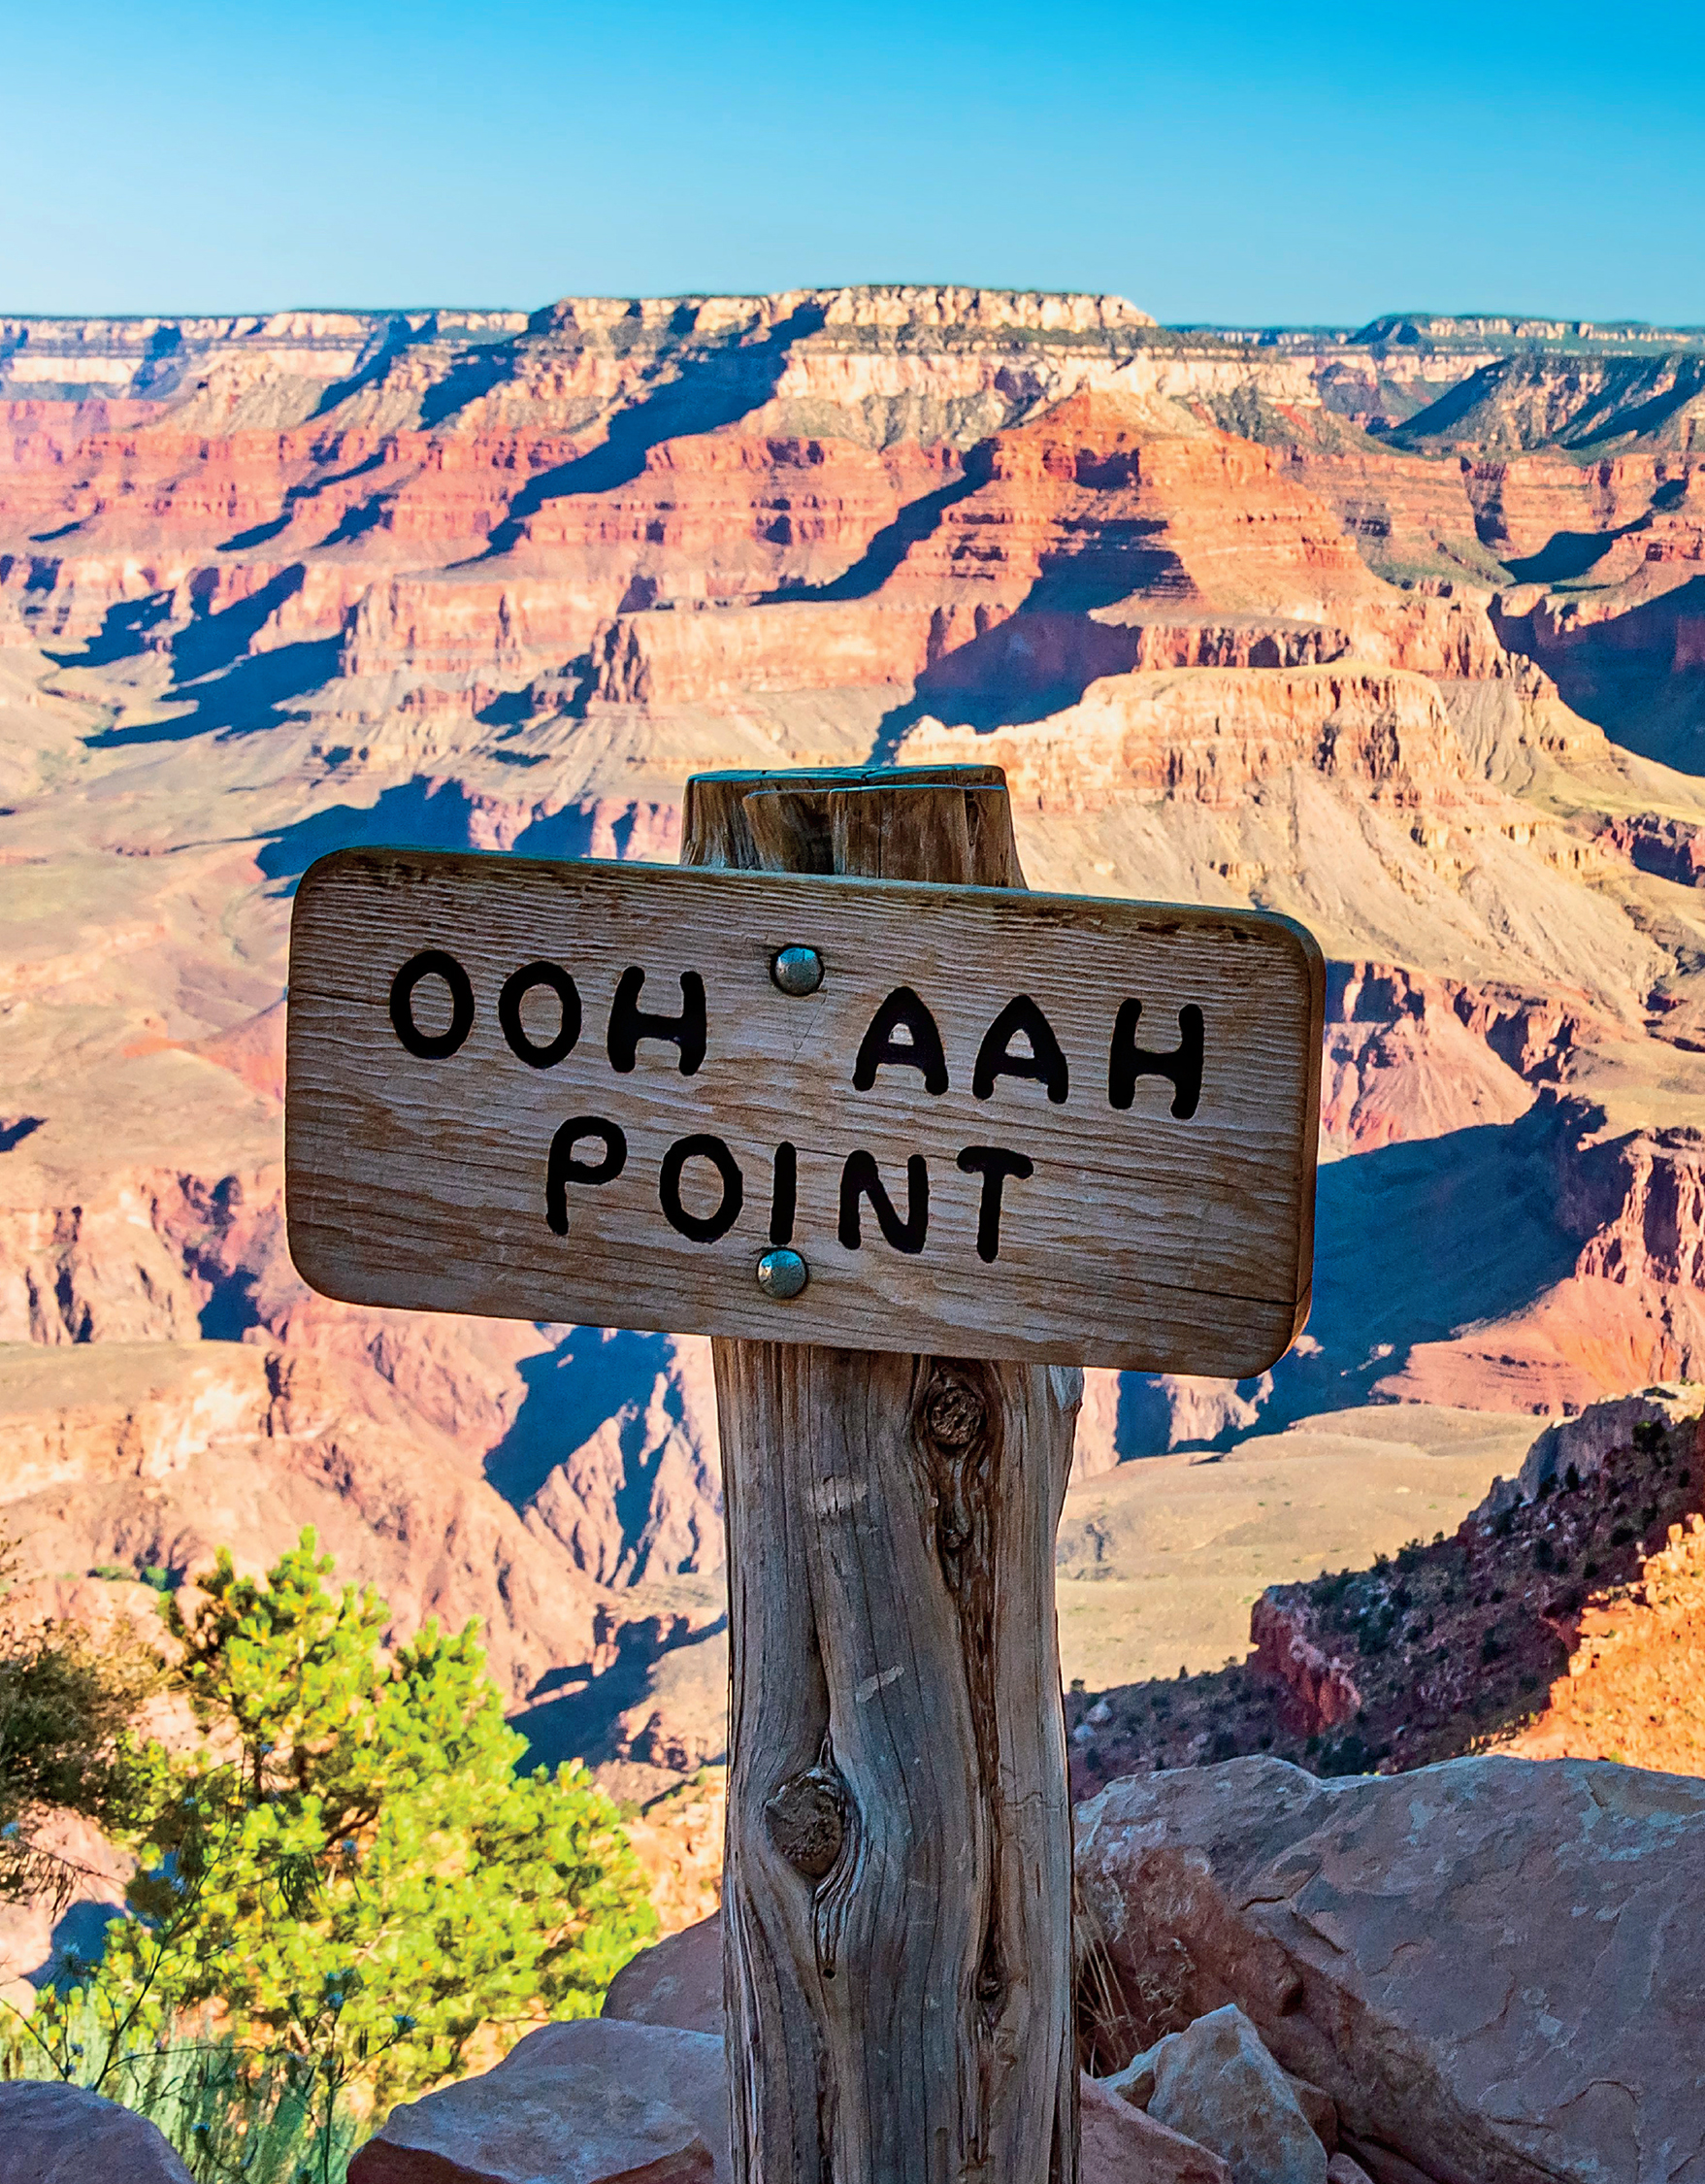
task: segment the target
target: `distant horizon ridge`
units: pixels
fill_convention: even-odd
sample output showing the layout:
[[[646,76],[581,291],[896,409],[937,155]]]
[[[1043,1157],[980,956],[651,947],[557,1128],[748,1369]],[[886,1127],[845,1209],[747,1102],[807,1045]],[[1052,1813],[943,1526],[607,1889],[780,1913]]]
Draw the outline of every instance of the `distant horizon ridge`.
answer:
[[[952,294],[971,299],[1021,298],[1045,303],[1086,303],[1125,307],[1131,324],[1145,322],[1164,332],[1349,336],[1410,323],[1424,331],[1449,327],[1517,338],[1551,327],[1580,338],[1648,333],[1705,334],[1705,323],[1503,309],[1447,310],[1415,306],[1383,311],[1361,320],[1237,318],[1227,314],[1160,320],[1118,291],[1108,288],[976,283],[963,281],[848,281],[757,289],[697,288],[667,291],[563,291],[537,305],[510,302],[311,303],[123,311],[92,310],[0,310],[0,328],[65,322],[133,325],[213,320],[272,321],[301,317],[410,318],[445,316],[532,318],[566,305],[759,303],[781,297],[855,296],[919,300]]]

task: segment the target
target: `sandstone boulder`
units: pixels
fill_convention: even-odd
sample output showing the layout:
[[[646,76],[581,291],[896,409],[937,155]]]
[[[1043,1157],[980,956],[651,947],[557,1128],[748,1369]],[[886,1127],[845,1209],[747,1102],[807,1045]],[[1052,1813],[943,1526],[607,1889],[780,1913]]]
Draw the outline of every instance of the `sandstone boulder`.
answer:
[[[14,2081],[0,2085],[0,2184],[88,2184],[97,2177],[104,2184],[191,2184],[189,2173],[159,2129],[148,2120],[90,2091],[57,2082]]]
[[[1109,2088],[1159,2122],[1212,2150],[1227,2163],[1242,2184],[1327,2184],[1328,2150],[1298,2102],[1291,2082],[1263,2046],[1251,2022],[1235,2004],[1226,2004],[1163,2038],[1106,2082]]]
[[[1086,1908],[1144,2040],[1235,2002],[1279,2063],[1333,2097],[1350,2155],[1380,2184],[1668,2184],[1705,2172],[1705,1960],[1697,1906],[1705,1898],[1705,1782],[1577,1760],[1538,1764],[1496,1756],[1464,1759],[1404,1776],[1323,1781],[1278,1761],[1257,1759],[1119,1781],[1079,1811],[1078,1869]]]
[[[553,2023],[525,2037],[492,2071],[460,2081],[394,2110],[380,2132],[355,2154],[348,2184],[726,2184],[729,2173],[722,2041],[707,2035],[601,2019]]]
[[[1307,2080],[1285,2071],[1286,2083],[1309,2124],[1329,2155],[1337,2150],[1338,2127],[1336,2104],[1327,2093]]]
[[[1080,2184],[1232,2184],[1232,2173],[1216,2154],[1190,2140],[1109,2091],[1104,2081],[1085,2077],[1081,2081],[1081,2146]]]
[[[605,1997],[603,2018],[723,2035],[722,1924],[719,1912],[639,1952],[617,1974]]]
[[[349,2184],[731,2184],[724,2050],[720,2037],[665,2026],[607,2018],[550,2025],[530,2035],[496,2068],[398,2108],[350,2165]],[[1233,2184],[1232,2172],[1218,2156],[1115,2096],[1098,2080],[1080,2079],[1083,2123],[1081,2184]],[[0,2164],[0,2184],[25,2184],[21,2173],[16,2178]]]

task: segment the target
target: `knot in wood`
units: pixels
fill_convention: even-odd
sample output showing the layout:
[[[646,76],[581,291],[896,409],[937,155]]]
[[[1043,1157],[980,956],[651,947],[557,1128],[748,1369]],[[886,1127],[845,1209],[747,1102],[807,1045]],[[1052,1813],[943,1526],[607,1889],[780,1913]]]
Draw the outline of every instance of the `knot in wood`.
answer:
[[[765,1804],[771,1835],[779,1852],[797,1870],[817,1881],[832,1870],[839,1856],[845,1834],[845,1793],[837,1778],[821,1769],[813,1769],[783,1783]]]
[[[939,1447],[956,1450],[969,1447],[983,1437],[987,1428],[987,1407],[982,1392],[974,1383],[955,1373],[936,1372],[928,1386],[923,1406],[924,1421],[930,1437]]]

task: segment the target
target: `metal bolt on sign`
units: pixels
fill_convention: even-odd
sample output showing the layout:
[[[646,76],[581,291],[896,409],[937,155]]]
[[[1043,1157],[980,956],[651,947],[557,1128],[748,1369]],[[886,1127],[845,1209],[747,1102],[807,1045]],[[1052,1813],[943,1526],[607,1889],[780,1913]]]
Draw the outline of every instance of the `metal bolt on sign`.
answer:
[[[806,946],[791,945],[777,951],[771,963],[771,977],[779,991],[798,997],[803,997],[817,991],[823,982],[824,971],[822,960],[816,950]]]
[[[767,1296],[784,1302],[799,1296],[808,1284],[808,1268],[803,1256],[795,1250],[783,1248],[767,1252],[758,1262],[757,1282]]]

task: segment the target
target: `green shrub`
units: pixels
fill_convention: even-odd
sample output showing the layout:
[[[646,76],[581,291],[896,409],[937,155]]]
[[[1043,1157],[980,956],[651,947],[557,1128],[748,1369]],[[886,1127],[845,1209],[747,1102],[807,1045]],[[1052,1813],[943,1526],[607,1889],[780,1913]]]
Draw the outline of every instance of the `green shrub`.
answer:
[[[325,2160],[348,2112],[344,2095],[385,2103],[458,2071],[475,2032],[493,2027],[505,2043],[539,2019],[595,2014],[611,1976],[656,1927],[642,1876],[612,1806],[578,1763],[517,1776],[524,1740],[507,1726],[473,1626],[446,1637],[432,1623],[387,1657],[379,1645],[389,1613],[369,1588],[325,1589],[332,1567],[310,1532],[258,1582],[239,1575],[223,1550],[187,1609],[171,1594],[160,1606],[182,1656],[173,1677],[190,1698],[205,1735],[186,1755],[153,1746],[127,1756],[140,1868],[97,1962],[72,1967],[73,1989],[44,1994],[17,2035],[57,2074],[109,2092],[154,2059],[210,2052],[184,2030],[216,2024],[218,2068],[195,2097],[229,2106],[289,2138],[297,2103]]]

